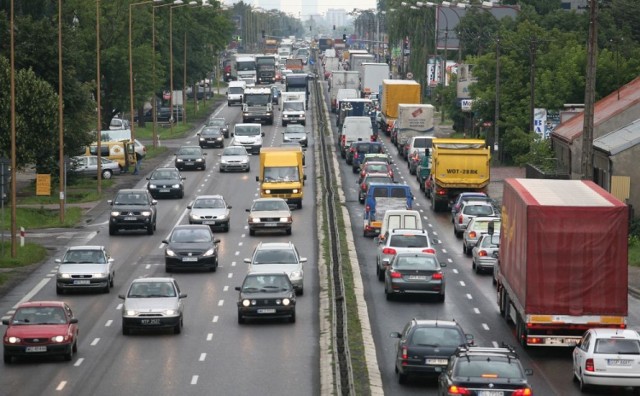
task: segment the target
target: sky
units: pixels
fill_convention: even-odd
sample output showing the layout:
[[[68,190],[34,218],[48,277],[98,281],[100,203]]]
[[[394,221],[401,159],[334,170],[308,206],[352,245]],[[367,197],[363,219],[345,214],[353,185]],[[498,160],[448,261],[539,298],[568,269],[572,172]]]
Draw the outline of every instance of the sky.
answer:
[[[360,9],[370,9],[376,7],[376,0],[352,0],[348,1],[342,0],[280,0],[280,10],[297,16],[300,12],[303,16],[305,15],[318,13],[325,14],[328,8],[343,9],[347,11],[351,11],[355,8]],[[261,0],[252,0],[259,3]]]

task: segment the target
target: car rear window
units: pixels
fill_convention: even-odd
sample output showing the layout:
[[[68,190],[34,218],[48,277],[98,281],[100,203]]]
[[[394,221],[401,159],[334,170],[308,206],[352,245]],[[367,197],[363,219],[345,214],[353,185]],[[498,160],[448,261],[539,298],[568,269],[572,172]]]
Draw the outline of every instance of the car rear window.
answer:
[[[500,358],[483,356],[471,360],[459,359],[455,367],[455,376],[462,377],[488,378],[523,379],[523,373],[519,365],[514,360],[500,360]]]
[[[432,140],[430,139],[415,139],[413,143],[413,147],[416,148],[428,148],[432,147]]]
[[[417,257],[413,256],[405,256],[403,257],[398,257],[398,258],[393,265],[394,268],[400,270],[438,270],[438,265],[434,257],[422,256]]]
[[[469,215],[482,216],[486,216],[493,215],[493,209],[491,206],[487,205],[466,205],[464,208],[463,213]]]
[[[424,327],[415,329],[410,340],[410,344],[414,346],[430,346],[432,345],[453,347],[463,345],[465,341],[459,331],[453,328],[433,327]]]
[[[393,198],[398,198],[407,197],[407,190],[403,188],[391,188],[391,190],[389,196]]]
[[[428,246],[428,240],[426,235],[392,235],[390,239],[390,246],[395,247],[423,247]]]
[[[640,341],[633,339],[615,339],[597,339],[594,350],[594,354],[615,354],[636,355],[640,355]]]

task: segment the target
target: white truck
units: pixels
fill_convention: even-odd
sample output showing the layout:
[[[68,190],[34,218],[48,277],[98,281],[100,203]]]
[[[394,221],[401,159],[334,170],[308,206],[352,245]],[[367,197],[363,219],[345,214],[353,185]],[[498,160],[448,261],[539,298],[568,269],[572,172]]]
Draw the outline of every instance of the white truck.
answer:
[[[434,106],[427,104],[398,104],[398,117],[395,126],[397,132],[394,138],[394,143],[399,147],[403,147],[411,137],[419,135],[433,135],[434,129]]]
[[[352,54],[350,62],[350,70],[357,71],[359,72],[361,77],[363,72],[362,67],[362,63],[370,63],[375,62],[375,57],[371,54]]]
[[[294,91],[286,92],[288,91],[283,91],[280,93],[279,106],[281,110],[285,101],[296,101],[300,100],[306,103],[306,96],[305,92]],[[304,109],[305,111],[306,109],[306,104]]]
[[[306,118],[304,92],[302,98],[298,98],[284,99],[282,105],[282,109],[281,113],[282,117],[282,126],[285,127],[291,123],[295,123],[303,125],[306,125]]]
[[[389,65],[385,63],[372,63],[366,62],[361,65],[362,70],[361,77],[361,92],[364,97],[368,97],[371,93],[379,93],[380,88],[383,80],[389,78],[390,70]]]
[[[247,86],[255,86],[257,79],[257,68],[255,56],[246,54],[235,54],[233,58],[232,67],[232,75],[239,81],[244,81]]]
[[[359,98],[359,72],[355,71],[336,70],[332,72],[332,76],[330,81],[331,109],[332,112],[336,112],[337,106],[337,95],[340,89],[355,89],[358,93]]]
[[[340,70],[341,66],[340,59],[336,57],[325,57],[323,63],[324,61],[324,68],[325,76],[324,74],[325,79],[329,78],[329,77],[333,71]]]

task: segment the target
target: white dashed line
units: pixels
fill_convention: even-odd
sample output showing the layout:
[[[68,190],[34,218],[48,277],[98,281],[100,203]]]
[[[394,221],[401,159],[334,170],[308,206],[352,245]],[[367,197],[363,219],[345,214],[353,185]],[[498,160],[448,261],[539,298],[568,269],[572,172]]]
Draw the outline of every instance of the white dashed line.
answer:
[[[225,292],[229,290],[229,286],[224,286],[223,291]]]
[[[113,322],[113,320],[109,320],[105,323],[105,327],[107,327],[111,326],[111,325]]]
[[[471,294],[466,294],[466,297],[470,300],[474,299],[473,298]]]
[[[50,273],[45,276],[48,278],[50,278],[54,276],[56,274],[52,273]]]
[[[116,308],[117,310],[121,310],[123,306],[123,303],[119,303],[121,304],[118,304]]]
[[[447,250],[443,248],[441,251],[443,252],[441,253],[447,253]]]
[[[198,375],[194,375],[191,380],[191,385],[196,385],[198,381],[199,376]]]
[[[206,339],[207,341],[211,341],[213,339],[213,335],[212,333],[208,333]]]
[[[231,264],[232,268],[234,266],[236,266],[236,262],[234,260]]]
[[[236,251],[235,254],[237,256],[241,253],[238,251]]]
[[[243,242],[239,242],[238,245],[238,246],[242,246],[243,244]]]
[[[99,343],[100,339],[101,338],[95,338],[91,343],[90,345],[93,346],[97,345]]]
[[[146,270],[147,268],[147,270],[151,268],[151,264],[147,264],[145,267]]]
[[[466,287],[466,285],[464,281],[459,281],[460,285],[464,287],[465,285]]]
[[[74,364],[75,367],[77,367],[81,365],[83,363],[84,359],[85,358],[78,358],[76,362]]]
[[[67,381],[61,381],[57,387],[56,388],[57,391],[62,391],[66,385],[67,383]]]
[[[499,347],[499,343],[496,341],[492,341],[492,344],[494,348],[498,348]]]
[[[232,278],[233,277],[233,273],[229,273],[228,276],[228,278]]]
[[[199,359],[200,362],[205,361],[206,357],[206,353],[201,353]]]
[[[489,326],[485,323],[482,323],[482,327],[486,330],[488,331],[490,330]]]
[[[223,306],[224,302],[224,300],[219,300],[218,305],[219,306]]]
[[[452,271],[456,274],[460,273],[459,272],[458,270],[454,268]]]
[[[479,314],[480,314],[480,310],[477,308],[475,308],[473,309],[474,313]]]
[[[213,323],[217,323],[219,319],[219,315],[218,317],[217,315],[213,317],[212,321]]]
[[[447,258],[448,263],[453,263],[453,260],[451,258]]]

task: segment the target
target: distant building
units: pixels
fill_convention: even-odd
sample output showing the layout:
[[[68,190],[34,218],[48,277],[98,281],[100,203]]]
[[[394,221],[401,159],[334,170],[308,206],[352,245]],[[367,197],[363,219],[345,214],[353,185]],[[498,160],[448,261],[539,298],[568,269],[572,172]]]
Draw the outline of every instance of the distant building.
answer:
[[[325,20],[329,26],[336,26],[336,29],[343,26],[347,24],[348,15],[346,10],[342,9],[335,9],[331,8],[327,10],[325,16]]]
[[[583,11],[587,9],[588,1],[589,0],[561,0],[561,7],[563,10],[574,11]]]

